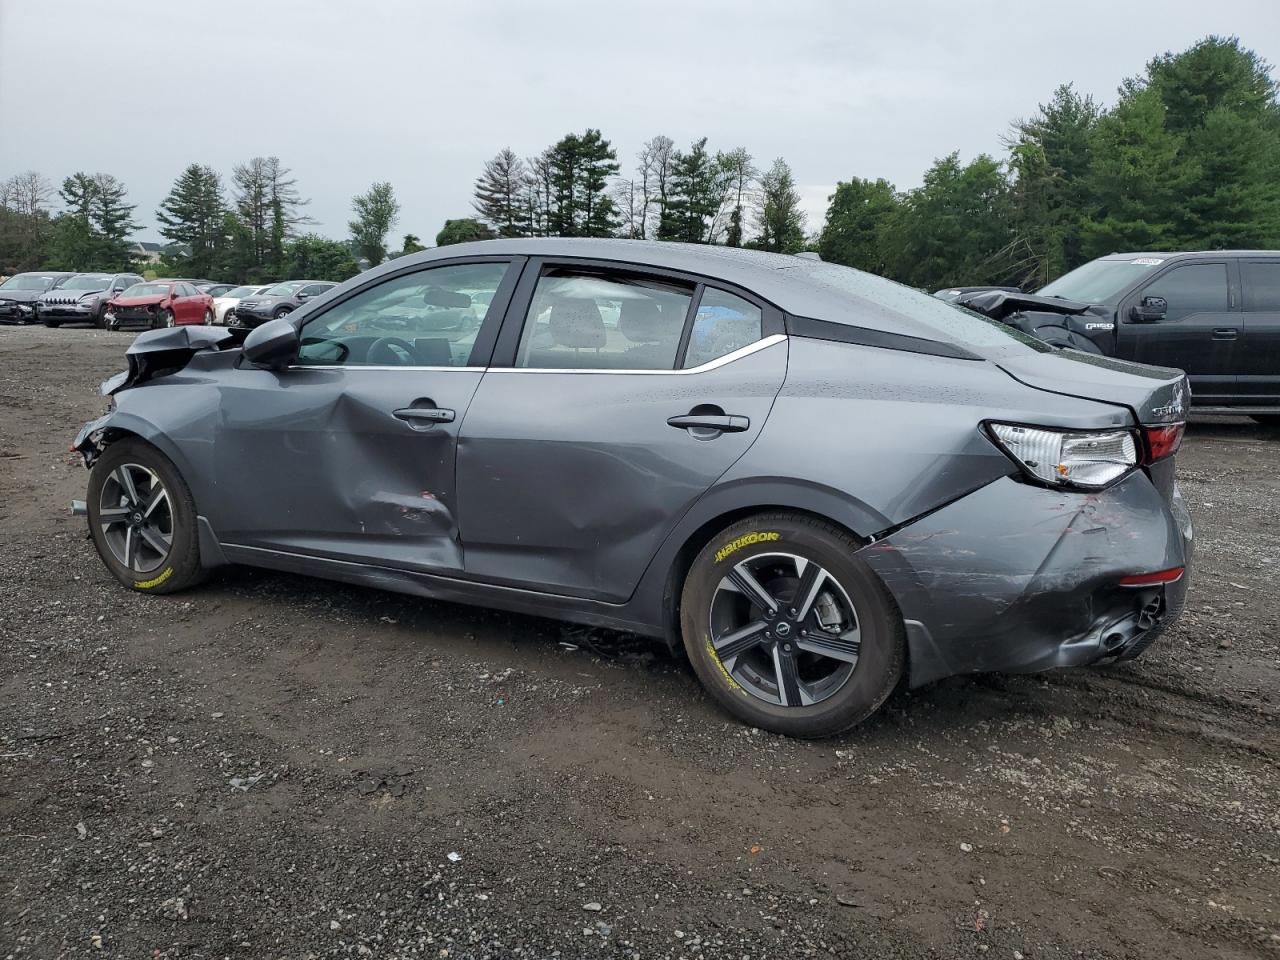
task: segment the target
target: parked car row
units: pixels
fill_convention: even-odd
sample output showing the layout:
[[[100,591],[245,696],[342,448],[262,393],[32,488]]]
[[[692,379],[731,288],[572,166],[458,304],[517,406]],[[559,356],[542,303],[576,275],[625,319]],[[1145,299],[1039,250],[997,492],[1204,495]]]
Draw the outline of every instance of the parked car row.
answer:
[[[42,323],[52,328],[71,323],[83,323],[112,330],[127,327],[158,328],[192,324],[219,324],[251,327],[282,316],[335,285],[327,281],[300,280],[262,285],[239,285],[192,278],[167,278],[149,281],[134,273],[80,273],[60,271],[35,271],[14,275],[0,284],[0,324]]]

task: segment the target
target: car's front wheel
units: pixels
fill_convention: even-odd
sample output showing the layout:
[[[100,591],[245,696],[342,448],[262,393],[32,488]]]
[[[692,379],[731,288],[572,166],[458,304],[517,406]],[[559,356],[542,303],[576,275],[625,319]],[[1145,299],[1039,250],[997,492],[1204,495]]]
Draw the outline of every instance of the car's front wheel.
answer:
[[[143,592],[168,593],[183,589],[204,579],[200,563],[195,510],[190,491],[173,464],[155,448],[140,439],[124,439],[109,445],[90,471],[87,502],[90,530],[97,551],[110,572],[124,585]]]
[[[280,307],[273,312],[273,319],[279,319],[288,315],[292,311],[287,307]]]
[[[202,321],[203,325],[208,326],[214,324],[214,314],[212,310],[207,308],[204,313]]]
[[[826,737],[851,728],[875,712],[894,689],[904,670],[905,642],[901,618],[894,603],[875,573],[855,555],[861,544],[837,526],[799,514],[765,514],[732,524],[711,540],[693,562],[683,587],[680,612],[684,644],[696,672],[711,695],[742,721],[776,732],[797,737]]]
[[[153,322],[153,328],[168,328],[174,326],[174,315],[171,309],[162,309],[156,316]]]
[[[1259,415],[1254,415],[1250,418],[1260,424],[1267,427],[1280,427],[1280,414],[1261,414]]]

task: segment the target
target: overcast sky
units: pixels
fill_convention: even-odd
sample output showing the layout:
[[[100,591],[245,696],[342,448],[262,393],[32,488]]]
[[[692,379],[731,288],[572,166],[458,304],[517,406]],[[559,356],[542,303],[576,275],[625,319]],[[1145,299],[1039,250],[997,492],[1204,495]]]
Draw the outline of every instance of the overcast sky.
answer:
[[[1109,104],[1119,83],[1157,53],[1184,48],[1209,33],[1234,34],[1273,63],[1280,61],[1280,0],[1163,0],[1159,3],[896,0],[890,3],[823,0],[628,2],[617,0],[486,0],[444,3],[415,0],[0,0],[0,177],[35,168],[55,183],[76,170],[110,172],[125,180],[143,227],[139,239],[160,239],[152,214],[185,164],[200,161],[229,176],[233,164],[255,155],[277,155],[293,171],[320,233],[345,238],[351,197],[379,179],[392,181],[403,208],[394,238],[409,230],[430,243],[446,218],[470,215],[471,186],[484,161],[505,145],[530,156],[568,132],[599,126],[629,170],[643,141],[661,132],[682,145],[706,135],[711,149],[745,146],[761,165],[784,155],[802,188],[811,231],[820,227],[827,196],[840,178],[884,176],[901,188],[915,186],[931,160],[957,149],[965,161],[984,151],[1000,154],[1010,120],[1029,114],[1063,81]]]

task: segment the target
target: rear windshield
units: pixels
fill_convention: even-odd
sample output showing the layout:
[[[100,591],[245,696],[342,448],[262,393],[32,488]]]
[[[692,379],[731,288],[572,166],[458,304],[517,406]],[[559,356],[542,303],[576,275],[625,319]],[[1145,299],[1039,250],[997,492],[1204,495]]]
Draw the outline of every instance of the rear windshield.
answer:
[[[1138,280],[1163,262],[1163,258],[1151,257],[1137,257],[1130,259],[1102,259],[1091,261],[1060,277],[1038,291],[1039,295],[1077,301],[1083,303],[1098,304],[1111,302]]]
[[[1024,345],[1041,352],[1054,349],[1043,342],[1002,323],[932,296],[927,293],[882,277],[834,264],[801,261],[807,277],[818,284],[857,297],[868,306],[881,307],[891,316],[905,317],[926,330],[901,329],[902,334],[922,337],[961,346],[996,348]],[[846,322],[857,326],[857,319],[851,316]]]

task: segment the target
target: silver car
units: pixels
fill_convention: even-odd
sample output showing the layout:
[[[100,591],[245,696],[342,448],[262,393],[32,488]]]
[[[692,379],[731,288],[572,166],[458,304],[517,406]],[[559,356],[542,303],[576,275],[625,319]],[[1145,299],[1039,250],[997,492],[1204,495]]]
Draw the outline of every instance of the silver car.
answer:
[[[192,586],[220,564],[246,564],[648,634],[683,649],[708,692],[742,721],[786,734],[823,737],[870,716],[896,687],[974,671],[1030,671],[1136,657],[1181,611],[1191,559],[1191,525],[1173,476],[1189,393],[1181,372],[1057,350],[1002,325],[878,277],[809,259],[722,248],[607,240],[511,239],[444,247],[388,262],[251,331],[191,326],[140,335],[128,352],[128,369],[103,385],[112,407],[74,440],[90,470],[85,512],[98,554],[122,584],[162,594]]]

